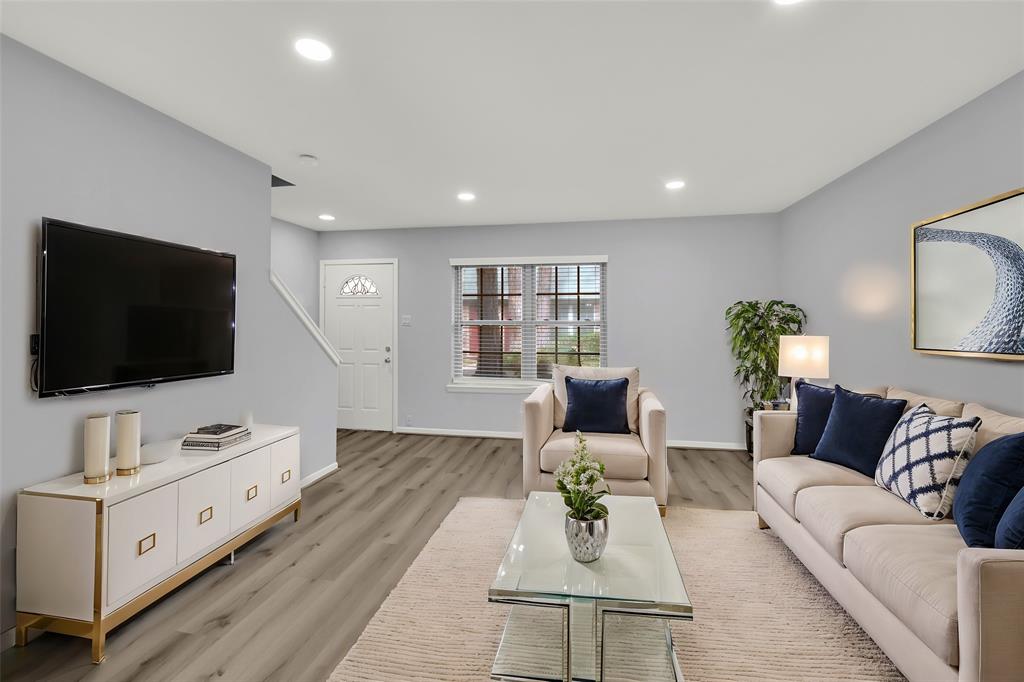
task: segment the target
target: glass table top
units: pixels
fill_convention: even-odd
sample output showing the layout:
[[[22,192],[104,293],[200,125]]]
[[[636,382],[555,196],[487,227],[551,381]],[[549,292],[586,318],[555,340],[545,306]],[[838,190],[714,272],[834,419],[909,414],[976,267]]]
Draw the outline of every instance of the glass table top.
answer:
[[[490,597],[514,598],[518,600],[572,598],[582,598],[626,602],[641,608],[647,605],[681,614],[692,613],[692,608],[654,499],[649,497],[607,496],[602,499],[608,508],[609,538],[605,552],[597,561],[587,564],[577,562],[570,555],[564,533],[564,517],[567,510],[558,493],[532,492],[489,592]]]

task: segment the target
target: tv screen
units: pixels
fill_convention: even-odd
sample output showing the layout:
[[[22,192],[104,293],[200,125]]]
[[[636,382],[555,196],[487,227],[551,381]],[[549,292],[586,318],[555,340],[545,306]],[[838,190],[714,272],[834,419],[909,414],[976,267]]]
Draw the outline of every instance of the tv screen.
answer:
[[[39,369],[38,380],[39,398],[233,373],[235,318],[235,255],[227,254],[44,218],[42,226]]]

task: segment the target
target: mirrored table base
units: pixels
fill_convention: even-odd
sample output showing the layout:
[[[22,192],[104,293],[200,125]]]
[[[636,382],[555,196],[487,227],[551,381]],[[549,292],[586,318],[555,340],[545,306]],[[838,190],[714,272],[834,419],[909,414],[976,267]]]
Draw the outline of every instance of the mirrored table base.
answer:
[[[618,611],[614,605],[587,599],[566,599],[545,601],[493,600],[512,604],[492,670],[491,679],[507,682],[652,682],[660,681],[682,682],[683,678],[674,650],[669,622],[663,613],[645,614],[638,610]]]

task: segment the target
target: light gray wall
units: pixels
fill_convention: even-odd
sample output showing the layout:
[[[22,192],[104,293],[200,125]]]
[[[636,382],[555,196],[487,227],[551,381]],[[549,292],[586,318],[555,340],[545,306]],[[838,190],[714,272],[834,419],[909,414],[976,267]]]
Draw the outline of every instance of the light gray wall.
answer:
[[[733,368],[725,330],[724,309],[737,299],[769,297],[778,293],[777,224],[775,216],[751,215],[699,218],[522,225],[499,227],[457,227],[328,232],[320,234],[320,258],[398,257],[399,261],[399,315],[412,315],[412,327],[399,327],[399,424],[432,428],[520,431],[522,395],[447,393],[450,375],[451,257],[608,255],[609,365],[639,366],[642,383],[655,390],[666,406],[670,439],[742,443],[741,394],[732,376]]]
[[[318,232],[281,220],[273,218],[271,222],[271,267],[286,284],[302,305],[313,320],[319,320],[319,305]],[[286,192],[289,188],[279,188],[272,191]]]
[[[894,384],[927,394],[979,402],[1013,414],[1024,414],[1024,364],[919,354],[911,351],[909,290],[910,224],[1024,185],[1024,76],[1022,72],[782,212],[783,295],[806,308],[810,319],[808,333],[829,335],[832,379],[856,385]]]
[[[2,293],[2,397],[3,423],[0,496],[2,508],[2,628],[13,627],[14,597],[15,493],[19,488],[82,470],[82,419],[89,413],[134,408],[142,410],[143,441],[174,437],[201,423],[236,420],[251,409],[258,421],[299,425],[302,429],[302,467],[304,475],[332,463],[335,457],[334,410],[336,379],[334,368],[269,284],[270,242],[270,168],[4,36],[0,40],[2,180],[2,265],[5,284]],[[238,257],[236,374],[65,399],[37,399],[28,387],[28,337],[36,330],[35,281],[40,217],[44,215],[158,238],[234,252]]]

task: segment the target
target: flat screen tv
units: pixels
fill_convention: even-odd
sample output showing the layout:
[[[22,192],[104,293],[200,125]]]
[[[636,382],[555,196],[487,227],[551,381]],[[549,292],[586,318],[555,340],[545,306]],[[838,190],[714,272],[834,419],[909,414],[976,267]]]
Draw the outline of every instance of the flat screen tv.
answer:
[[[233,255],[45,218],[42,223],[38,395],[43,398],[233,373],[234,361],[236,259]]]

